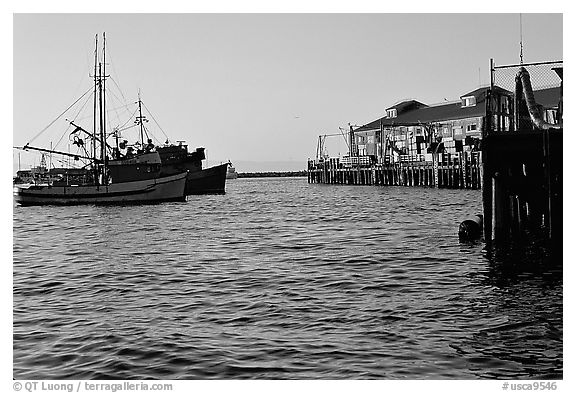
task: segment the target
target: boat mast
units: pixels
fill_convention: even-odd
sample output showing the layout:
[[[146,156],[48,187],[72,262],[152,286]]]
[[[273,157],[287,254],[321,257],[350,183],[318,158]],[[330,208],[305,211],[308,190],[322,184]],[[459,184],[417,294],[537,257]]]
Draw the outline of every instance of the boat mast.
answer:
[[[139,120],[140,126],[141,141],[142,145],[142,150],[144,150],[144,139],[143,124],[142,109],[141,104],[140,89],[138,92],[139,116],[138,119]]]
[[[97,140],[96,134],[97,130],[97,87],[98,83],[97,74],[97,65],[98,43],[98,34],[96,34],[95,39],[95,48],[94,57],[95,61],[94,66],[94,97],[93,120],[93,132],[92,136],[93,142],[93,157],[94,161],[93,165],[94,173],[94,182],[98,185],[98,169],[96,164],[97,150],[96,142]]]
[[[102,145],[103,143],[102,151],[102,155],[103,153],[102,159],[104,163],[105,172],[107,172],[107,153],[106,148],[107,144],[106,139],[107,138],[106,131],[106,93],[105,89],[106,71],[106,41],[105,32],[103,32],[103,69],[102,92],[102,103],[103,109],[102,113],[103,135]]]
[[[120,159],[119,139],[119,129],[116,127],[114,131],[115,141],[115,155],[113,155],[114,158],[119,159]]]
[[[99,110],[100,132],[100,156],[102,162],[105,158],[105,141],[104,134],[103,115],[103,111],[102,88],[102,63],[99,63],[98,71],[99,73]],[[105,165],[103,165],[102,172],[102,184],[106,183],[105,182]]]

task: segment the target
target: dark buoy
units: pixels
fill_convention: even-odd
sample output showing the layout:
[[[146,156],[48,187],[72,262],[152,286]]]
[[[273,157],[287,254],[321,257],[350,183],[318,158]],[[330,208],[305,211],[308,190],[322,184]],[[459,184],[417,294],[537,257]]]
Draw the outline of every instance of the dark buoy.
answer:
[[[458,233],[460,242],[471,241],[480,239],[482,235],[483,223],[483,216],[479,214],[467,218],[460,224]]]

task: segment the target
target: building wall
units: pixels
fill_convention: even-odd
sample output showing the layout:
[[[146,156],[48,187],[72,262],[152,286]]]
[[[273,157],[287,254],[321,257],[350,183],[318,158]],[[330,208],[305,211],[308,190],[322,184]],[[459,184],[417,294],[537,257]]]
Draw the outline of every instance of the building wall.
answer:
[[[412,157],[417,160],[429,160],[427,156],[430,138],[434,141],[444,143],[445,152],[455,154],[461,151],[471,151],[474,147],[470,142],[474,139],[481,139],[482,117],[465,118],[435,123],[430,132],[434,135],[429,135],[424,126],[402,126],[390,128],[385,128],[384,132],[400,151],[405,155]],[[382,147],[380,130],[361,131],[354,134],[359,156],[373,156],[382,162]],[[392,162],[397,161],[398,157],[390,157]],[[395,156],[399,156],[396,152],[391,154]],[[390,155],[389,148],[386,154]]]

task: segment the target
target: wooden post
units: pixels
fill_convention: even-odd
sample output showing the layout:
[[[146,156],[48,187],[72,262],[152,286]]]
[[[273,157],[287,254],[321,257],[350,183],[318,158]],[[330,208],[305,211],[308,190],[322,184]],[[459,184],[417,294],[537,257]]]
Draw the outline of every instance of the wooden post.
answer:
[[[484,222],[484,234],[485,242],[489,248],[492,243],[493,210],[492,210],[494,194],[493,189],[493,167],[488,163],[491,157],[489,152],[490,144],[490,138],[492,110],[491,101],[491,91],[494,86],[494,61],[490,58],[490,73],[491,77],[490,86],[486,94],[485,106],[486,115],[482,124],[482,148],[481,155],[482,167],[481,171],[482,179],[483,210]]]
[[[454,188],[453,185],[454,181],[453,174],[454,170],[453,165],[453,160],[450,159],[447,164],[448,180],[448,187],[450,188]]]
[[[432,169],[433,175],[433,183],[434,187],[439,188],[439,183],[438,164],[438,154],[434,152],[433,157]]]
[[[512,238],[516,241],[519,237],[521,232],[520,231],[519,207],[518,199],[517,195],[509,195],[510,202],[510,206],[511,212],[510,211],[511,220],[511,224]]]
[[[506,244],[510,237],[510,210],[511,212],[510,203],[510,197],[506,188],[506,180],[500,173],[496,175],[494,183],[494,206],[495,210],[494,235],[495,241],[500,244]]]
[[[545,223],[547,230],[549,239],[552,239],[553,235],[552,230],[552,215],[551,213],[554,208],[552,205],[553,197],[551,186],[551,169],[550,146],[550,130],[544,130],[543,135],[544,180],[544,184],[546,192],[547,202],[547,209],[545,209]]]
[[[458,170],[459,188],[462,189],[466,189],[465,185],[464,166],[464,162],[463,158],[464,158],[463,152],[459,152],[459,163]]]
[[[400,185],[405,187],[406,183],[405,169],[402,165],[400,168],[400,178],[401,180]]]
[[[383,184],[385,185],[389,185],[388,182],[388,170],[387,166],[384,166],[383,169]]]

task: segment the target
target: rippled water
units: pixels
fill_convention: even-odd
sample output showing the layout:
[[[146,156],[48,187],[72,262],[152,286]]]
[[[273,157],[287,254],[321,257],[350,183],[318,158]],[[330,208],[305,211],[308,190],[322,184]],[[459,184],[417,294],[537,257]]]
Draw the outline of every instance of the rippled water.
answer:
[[[562,378],[562,268],[549,266],[538,256],[489,256],[480,244],[458,244],[457,224],[468,214],[481,212],[481,192],[395,187],[309,185],[303,178],[286,179],[240,179],[227,182],[227,195],[190,197],[187,203],[116,207],[14,207],[14,337],[14,377],[18,379],[114,379],[283,378],[377,379]]]

